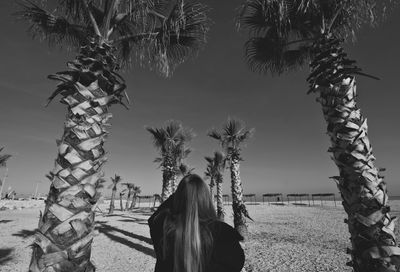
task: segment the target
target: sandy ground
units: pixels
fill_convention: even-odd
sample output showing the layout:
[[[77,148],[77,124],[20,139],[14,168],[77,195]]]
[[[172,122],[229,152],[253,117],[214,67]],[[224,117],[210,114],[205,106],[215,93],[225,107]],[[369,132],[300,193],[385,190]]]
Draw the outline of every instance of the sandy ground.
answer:
[[[345,253],[349,243],[349,237],[346,224],[342,223],[346,216],[340,205],[334,207],[333,203],[328,202],[323,206],[284,205],[284,206],[262,204],[248,205],[249,211],[255,222],[249,222],[249,238],[244,246],[246,254],[246,262],[245,267],[247,272],[294,272],[352,271],[344,264],[349,260],[349,256]],[[113,272],[130,271],[147,272],[154,271],[155,259],[147,224],[147,219],[151,213],[147,205],[130,212],[121,213],[118,209],[113,216],[103,216],[100,212],[96,217],[99,234],[94,240],[92,252],[92,259],[99,272],[108,271]],[[40,207],[43,207],[43,201],[29,201],[24,204],[19,203],[11,206],[17,206],[16,210],[8,210],[0,211],[0,272],[6,272],[26,271],[29,264],[33,231],[37,225]],[[392,215],[400,216],[400,201],[391,201]],[[232,224],[231,209],[226,205],[226,222]],[[100,206],[101,210],[107,211],[107,202]],[[400,237],[398,229],[396,236]],[[17,207],[26,207],[21,210]],[[0,202],[0,207],[5,204]]]

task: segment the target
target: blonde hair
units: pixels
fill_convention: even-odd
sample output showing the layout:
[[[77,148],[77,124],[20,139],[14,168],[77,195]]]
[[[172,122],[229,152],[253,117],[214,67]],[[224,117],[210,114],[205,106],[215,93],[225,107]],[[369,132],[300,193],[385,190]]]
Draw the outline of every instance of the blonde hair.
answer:
[[[169,244],[173,242],[173,250],[174,272],[204,272],[211,256],[213,240],[212,235],[208,227],[208,223],[218,220],[210,193],[206,184],[198,175],[192,174],[184,177],[179,184],[174,197],[173,209],[165,221],[164,226],[164,241],[163,245],[164,251],[164,258],[168,256],[167,249]]]

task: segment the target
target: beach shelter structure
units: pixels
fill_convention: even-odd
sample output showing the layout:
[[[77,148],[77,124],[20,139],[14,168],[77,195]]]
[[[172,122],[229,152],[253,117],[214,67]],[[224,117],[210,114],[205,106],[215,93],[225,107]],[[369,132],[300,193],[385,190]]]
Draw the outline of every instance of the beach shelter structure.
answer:
[[[223,200],[224,204],[229,204],[230,198],[228,194],[224,194],[223,196]]]
[[[153,195],[145,195],[143,196],[138,196],[138,207],[140,207],[141,202],[148,202],[149,207],[151,207],[152,202],[154,207],[155,200],[155,196]],[[143,200],[145,201],[142,201]]]
[[[319,198],[321,202],[321,207],[323,204],[323,199],[326,198],[333,198],[333,200],[336,208],[336,201],[335,194],[333,193],[316,193],[318,194],[313,194],[311,195],[313,204],[314,206],[314,200]]]
[[[310,196],[309,194],[301,193],[295,193],[291,194],[287,194],[287,199],[288,205],[290,202],[290,198],[294,198],[295,204],[303,204],[303,198],[308,200],[309,205],[310,207]],[[296,202],[299,201],[299,203]]]
[[[247,201],[247,199],[252,200],[253,200],[254,205],[256,202],[256,194],[252,194],[254,193],[250,194],[245,194],[243,195],[245,202],[249,203]]]
[[[263,205],[265,202],[265,198],[266,198],[269,205],[270,205],[270,200],[271,198],[275,198],[276,202],[284,203],[283,202],[283,195],[280,193],[265,193],[267,194],[263,194],[262,197]]]

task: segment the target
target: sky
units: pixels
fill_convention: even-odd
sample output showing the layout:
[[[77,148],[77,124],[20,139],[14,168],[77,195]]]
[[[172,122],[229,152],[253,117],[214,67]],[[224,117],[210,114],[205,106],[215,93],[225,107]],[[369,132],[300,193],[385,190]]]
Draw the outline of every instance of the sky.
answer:
[[[203,175],[206,165],[204,158],[220,148],[218,143],[206,135],[211,128],[220,128],[229,117],[235,117],[244,121],[249,128],[255,128],[255,134],[242,149],[241,177],[245,193],[305,193],[338,192],[335,183],[328,177],[337,175],[338,171],[327,151],[330,145],[320,105],[315,101],[316,95],[307,95],[307,84],[305,80],[309,71],[308,67],[280,76],[261,75],[250,72],[244,60],[243,44],[247,37],[246,32],[237,32],[234,23],[235,9],[242,2],[238,0],[222,1],[202,0],[211,7],[210,16],[214,23],[210,31],[207,45],[197,58],[181,65],[170,79],[163,78],[145,69],[136,68],[122,73],[128,85],[128,93],[133,102],[129,111],[117,105],[110,108],[113,115],[111,133],[105,145],[107,152],[108,162],[104,169],[106,180],[118,173],[125,182],[133,182],[142,188],[142,195],[161,193],[161,171],[153,161],[158,155],[145,126],[160,126],[167,120],[174,119],[193,129],[197,135],[190,145],[194,150],[187,161],[197,174]],[[8,164],[8,176],[5,187],[12,186],[19,194],[32,194],[38,182],[39,193],[47,193],[50,183],[44,176],[53,168],[57,153],[56,140],[62,136],[66,108],[56,100],[48,107],[44,107],[46,99],[55,88],[56,82],[46,79],[47,75],[64,70],[68,60],[74,59],[75,53],[56,48],[49,49],[46,43],[31,38],[26,32],[28,25],[23,22],[18,22],[10,15],[16,8],[13,0],[1,0],[0,5],[0,145],[5,147],[5,152],[13,155]],[[357,78],[358,102],[364,116],[368,118],[369,136],[372,144],[377,166],[386,168],[385,176],[390,195],[400,195],[400,148],[398,120],[400,116],[400,93],[396,83],[399,77],[400,37],[397,33],[400,25],[400,17],[397,10],[383,25],[375,29],[364,29],[359,34],[357,43],[345,45],[347,52],[365,72],[380,77],[380,82],[362,76]],[[229,170],[224,175],[224,194],[230,191]],[[5,175],[2,168],[0,175]]]

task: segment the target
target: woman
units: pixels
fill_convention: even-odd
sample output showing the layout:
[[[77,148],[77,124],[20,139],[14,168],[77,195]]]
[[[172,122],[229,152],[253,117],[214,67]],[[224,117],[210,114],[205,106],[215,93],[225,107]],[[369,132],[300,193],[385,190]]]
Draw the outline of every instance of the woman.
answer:
[[[198,175],[191,174],[184,177],[181,181],[175,193],[163,203],[153,215],[148,220],[150,232],[157,258],[155,272],[240,272],[244,263],[244,254],[239,242],[244,239],[241,235],[229,225],[218,220],[207,185]]]

